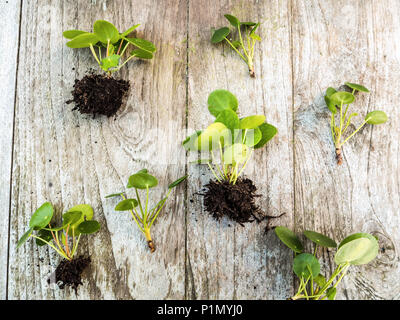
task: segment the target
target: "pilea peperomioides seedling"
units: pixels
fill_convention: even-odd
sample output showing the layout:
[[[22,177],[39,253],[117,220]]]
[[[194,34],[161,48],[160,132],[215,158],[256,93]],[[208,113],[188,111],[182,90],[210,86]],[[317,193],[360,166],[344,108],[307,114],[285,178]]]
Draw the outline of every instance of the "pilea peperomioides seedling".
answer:
[[[150,209],[149,202],[149,189],[157,186],[158,182],[157,178],[149,174],[147,169],[142,169],[129,177],[127,188],[135,188],[135,198],[128,198],[125,193],[126,192],[117,193],[106,196],[108,198],[119,196],[124,199],[116,205],[115,210],[118,211],[129,211],[133,219],[146,238],[149,248],[152,253],[155,251],[155,246],[151,236],[150,229],[160,213],[173,189],[185,180],[188,176],[184,176],[171,183],[168,187],[168,192],[155,206]],[[142,203],[138,190],[145,190],[146,194],[145,201]]]
[[[93,220],[93,211],[92,207],[86,204],[76,205],[63,214],[62,224],[58,227],[54,227],[54,223],[51,222],[54,213],[54,209],[51,203],[46,202],[36,210],[32,216],[29,223],[29,228],[18,242],[17,249],[30,238],[35,238],[37,246],[42,246],[47,245],[56,251],[59,255],[65,259],[60,262],[55,272],[55,279],[51,282],[58,283],[60,288],[67,286],[71,286],[75,291],[81,282],[81,273],[90,262],[90,258],[85,258],[82,256],[75,258],[81,236],[94,233],[100,229],[100,225],[97,221]]]
[[[377,238],[367,233],[356,233],[347,237],[337,246],[336,242],[325,235],[312,231],[304,231],[304,235],[310,240],[315,243],[314,253],[304,253],[304,248],[301,242],[298,238],[292,231],[285,227],[280,226],[275,228],[275,233],[281,241],[295,253],[295,257],[293,263],[293,270],[300,280],[300,284],[297,292],[290,300],[304,299],[309,300],[334,300],[337,292],[337,287],[345,275],[351,265],[361,265],[369,263],[378,255],[379,247]],[[334,260],[337,266],[329,278],[326,277],[320,273],[321,266],[317,258],[318,247],[333,248],[337,248]]]
[[[215,30],[210,41],[215,44],[219,43],[225,40],[230,46],[240,57],[247,64],[249,71],[251,77],[255,77],[254,62],[254,51],[255,45],[257,41],[261,41],[261,37],[255,33],[261,23],[249,22],[243,22],[239,21],[239,19],[232,15],[226,13],[225,17],[229,22],[237,31],[238,37],[236,40],[228,39],[228,37],[232,32],[229,27],[225,27]]]
[[[373,125],[382,124],[386,122],[388,118],[385,112],[377,110],[369,112],[365,117],[361,125],[345,138],[345,134],[351,123],[352,118],[358,115],[358,113],[354,113],[348,114],[349,107],[355,100],[355,92],[369,92],[369,90],[362,85],[346,82],[346,87],[350,89],[351,93],[346,91],[338,91],[330,86],[326,91],[325,101],[331,113],[331,120],[330,124],[332,137],[336,150],[336,156],[337,164],[341,165],[343,161],[342,152],[342,146],[362,128],[366,124],[371,124]]]
[[[105,72],[107,76],[101,75],[87,75],[80,80],[75,81],[72,100],[67,101],[67,103],[75,102],[76,108],[82,113],[95,114],[102,114],[108,116],[114,115],[121,106],[123,97],[130,87],[129,82],[111,78],[111,74],[120,70],[123,66],[134,58],[147,59],[152,59],[156,48],[150,41],[143,39],[129,36],[140,24],[135,25],[120,33],[117,28],[110,22],[103,20],[96,20],[93,26],[93,32],[89,32],[78,30],[70,30],[63,32],[63,36],[69,40],[66,45],[71,48],[89,48],[94,58],[101,69]]]
[[[183,145],[186,150],[204,154],[207,158],[201,158],[195,163],[207,164],[216,180],[211,182],[206,186],[208,190],[205,195],[204,201],[206,209],[218,219],[225,215],[240,223],[247,222],[254,218],[258,220],[255,214],[262,212],[254,203],[256,188],[250,179],[240,178],[252,154],[254,149],[259,149],[265,146],[267,142],[275,136],[277,129],[272,125],[265,122],[266,118],[264,115],[253,115],[240,118],[237,113],[238,105],[237,98],[230,92],[226,90],[215,90],[208,96],[208,110],[215,118],[214,122],[202,131],[198,131],[184,140]]]

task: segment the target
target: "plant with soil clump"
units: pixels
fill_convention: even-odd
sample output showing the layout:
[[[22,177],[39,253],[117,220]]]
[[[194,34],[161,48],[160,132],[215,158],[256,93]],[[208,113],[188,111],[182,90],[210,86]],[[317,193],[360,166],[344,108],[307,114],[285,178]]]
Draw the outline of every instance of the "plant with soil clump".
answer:
[[[376,125],[385,123],[388,118],[385,112],[377,110],[369,112],[365,117],[365,118],[361,125],[345,138],[344,135],[349,127],[352,118],[358,115],[358,113],[352,113],[348,115],[349,105],[355,101],[355,92],[369,92],[369,90],[362,85],[346,82],[345,84],[351,93],[347,91],[338,91],[330,86],[326,91],[326,94],[324,98],[328,108],[331,112],[331,121],[330,123],[332,138],[335,145],[337,165],[341,165],[343,163],[342,150],[342,146],[362,128],[366,123]],[[337,120],[339,116],[339,125],[336,124]],[[343,109],[345,105],[347,105],[345,109]]]
[[[42,246],[47,245],[56,251],[60,256],[64,258],[59,264],[54,274],[55,278],[50,277],[47,283],[57,283],[62,290],[65,286],[70,286],[76,291],[81,282],[81,275],[83,271],[90,263],[90,258],[81,256],[75,258],[79,242],[82,235],[95,233],[100,229],[100,225],[97,221],[93,220],[93,211],[92,207],[86,204],[76,205],[63,214],[61,227],[52,227],[53,223],[51,221],[54,213],[54,209],[51,203],[46,202],[38,208],[32,216],[29,223],[29,228],[18,242],[17,249],[31,237],[35,238],[37,246]]]
[[[228,217],[241,224],[255,220],[260,221],[267,216],[255,205],[256,192],[257,188],[250,179],[240,177],[252,155],[253,150],[264,147],[268,141],[276,135],[277,129],[272,125],[265,122],[266,118],[264,115],[253,115],[241,118],[237,115],[238,102],[235,96],[227,90],[215,90],[208,96],[208,110],[215,117],[215,121],[202,131],[198,131],[184,140],[183,145],[186,150],[201,153],[200,158],[194,163],[207,164],[215,178],[205,186],[207,190],[203,195],[206,210],[218,220],[224,216]],[[206,157],[202,158],[205,153]]]
[[[225,40],[247,65],[248,67],[250,76],[254,78],[255,77],[254,62],[254,51],[255,45],[257,41],[261,41],[261,37],[255,33],[260,24],[261,23],[249,22],[243,22],[239,21],[239,19],[232,15],[228,14],[224,15],[224,16],[229,22],[237,31],[238,37],[236,40],[228,39],[229,34],[231,34],[231,30],[227,27],[225,27],[215,30],[210,41],[215,44],[219,43]]]
[[[66,102],[69,103],[74,102],[77,110],[84,114],[100,114],[108,116],[114,115],[120,107],[125,94],[129,90],[130,86],[129,82],[124,80],[111,78],[111,74],[121,69],[126,63],[134,58],[149,59],[153,59],[153,54],[156,50],[155,46],[149,41],[134,37],[128,37],[139,25],[134,25],[124,32],[120,33],[112,23],[104,20],[97,20],[93,26],[93,33],[79,30],[70,30],[63,32],[63,36],[68,39],[67,46],[71,48],[89,48],[92,54],[99,66],[106,74],[99,75],[93,74],[87,75],[80,80],[75,80],[74,89],[72,92],[73,99]],[[131,45],[134,49],[129,52]]]
[[[171,183],[168,187],[168,192],[155,206],[150,209],[149,202],[149,189],[150,189],[158,185],[158,181],[154,176],[149,174],[147,169],[142,169],[129,177],[127,188],[134,188],[135,192],[136,198],[128,198],[125,192],[115,193],[105,197],[108,198],[119,196],[124,199],[116,205],[115,210],[118,211],[129,211],[133,219],[142,233],[145,235],[149,249],[153,253],[156,248],[152,239],[150,231],[151,228],[165,204],[173,189],[186,179],[188,176],[184,176]],[[146,190],[146,195],[145,202],[142,202],[138,190]]]
[[[304,231],[304,235],[310,240],[315,243],[314,253],[304,253],[304,248],[301,242],[298,238],[292,231],[285,227],[280,226],[275,228],[275,232],[281,241],[295,253],[295,257],[293,263],[293,270],[300,280],[300,284],[297,293],[288,300],[306,299],[307,300],[334,300],[337,292],[337,287],[345,275],[351,265],[362,265],[371,262],[378,254],[379,248],[378,239],[370,234],[366,233],[356,233],[349,236],[342,240],[338,247],[334,240],[322,234],[312,231]],[[320,273],[321,266],[317,258],[317,253],[319,247],[332,248],[337,248],[334,260],[337,266],[329,278]]]

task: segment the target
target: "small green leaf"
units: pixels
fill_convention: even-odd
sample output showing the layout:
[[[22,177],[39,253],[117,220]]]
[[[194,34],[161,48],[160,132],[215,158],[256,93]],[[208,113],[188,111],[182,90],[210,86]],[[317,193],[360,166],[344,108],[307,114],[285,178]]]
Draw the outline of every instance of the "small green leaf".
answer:
[[[109,42],[112,44],[116,43],[120,38],[120,35],[116,27],[111,23],[107,21],[103,20],[96,20],[93,27],[94,33],[97,37],[102,43],[106,44]]]
[[[151,59],[153,58],[153,54],[145,50],[139,49],[134,49],[134,50],[130,52],[131,56],[134,56],[138,58],[145,59]]]
[[[216,117],[217,117],[220,112],[226,109],[230,109],[236,112],[238,107],[238,101],[236,97],[230,92],[226,90],[220,89],[212,91],[207,99],[209,112]]]
[[[82,215],[83,215],[81,211],[69,211],[64,214],[63,215],[63,227],[66,229],[68,225],[73,225],[79,221],[82,221]]]
[[[22,244],[26,242],[32,233],[34,228],[32,227],[28,229],[19,240],[17,244],[16,250],[17,249],[22,245]]]
[[[44,240],[48,242],[50,242],[53,238],[51,231],[43,229],[42,229],[38,232],[38,236]],[[41,240],[36,238],[35,241],[38,246],[43,246],[47,244]]]
[[[361,85],[348,82],[344,82],[346,83],[344,84],[352,89],[356,89],[354,90],[364,92],[369,92],[369,90],[365,87]]]
[[[326,296],[328,299],[329,300],[335,300],[336,295],[337,291],[338,290],[334,287],[329,287],[331,288],[328,288],[326,292]]]
[[[147,40],[138,38],[126,38],[126,40],[138,48],[148,52],[153,53],[156,51],[156,48],[153,43]]]
[[[252,129],[248,129],[246,132],[246,134],[244,142],[248,147],[252,147],[259,143],[262,138],[262,133],[260,129],[259,128],[256,128]],[[244,131],[243,132],[244,134]]]
[[[254,116],[249,116],[241,119],[240,122],[240,129],[254,129],[258,127],[264,123],[265,119],[266,119],[264,115],[252,115]]]
[[[131,33],[138,27],[140,26],[140,24],[136,24],[138,25],[135,25],[131,27],[121,34],[121,37],[125,37]]]
[[[94,45],[99,41],[98,37],[94,34],[90,33],[85,33],[80,35],[79,35],[74,38],[70,41],[66,43],[67,46],[71,48],[81,48],[90,47],[90,45]]]
[[[261,140],[253,147],[256,149],[260,148],[262,147],[277,134],[277,130],[278,131],[276,127],[272,125],[267,123],[262,123],[258,128],[261,130],[262,136]]]
[[[249,149],[248,148],[245,144],[237,143],[234,144],[225,148],[223,155],[223,160],[224,164],[229,164],[233,166],[240,164],[245,162],[247,158]]]
[[[224,17],[229,21],[231,25],[235,27],[239,27],[240,23],[239,19],[234,16],[229,14],[225,14]]]
[[[79,35],[87,33],[86,31],[76,30],[68,30],[63,32],[63,36],[67,39],[72,39],[78,36]]]
[[[330,238],[320,233],[312,231],[304,231],[304,235],[309,239],[318,245],[324,247],[331,247],[336,248],[337,246],[336,242]]]
[[[155,187],[158,183],[158,180],[153,176],[147,173],[143,172],[139,172],[129,177],[129,182],[130,186],[131,186],[138,189],[143,189]]]
[[[328,108],[332,113],[336,114],[337,111],[335,103],[329,98],[333,95],[333,94],[337,92],[337,90],[331,87],[328,87],[326,91],[326,94],[324,98],[327,106],[328,106]]]
[[[339,91],[337,92],[332,94],[329,98],[330,101],[335,104],[340,106],[342,104],[349,104],[353,102],[354,102],[355,98],[354,95],[348,92],[344,91]]]
[[[186,175],[178,179],[171,183],[168,187],[168,189],[171,189],[177,186],[185,180],[187,179],[188,175]]]
[[[260,36],[254,33],[252,33],[251,32],[250,37],[255,40],[260,41],[262,40]]]
[[[81,218],[76,222],[70,225],[68,234],[72,236],[74,231],[75,236],[79,235],[79,233],[77,230],[78,225],[84,221],[85,220],[92,220],[93,216],[93,209],[90,205],[86,204],[81,204],[74,206],[67,211],[68,212],[81,212],[82,214]]]
[[[219,143],[222,146],[226,144],[231,144],[232,140],[232,133],[224,124],[219,122],[216,122],[209,125],[197,138],[194,144],[197,149],[203,151],[210,151],[218,147],[219,149]]]
[[[111,55],[102,59],[101,62],[101,68],[106,71],[107,71],[111,68],[117,67],[119,65],[120,55],[114,54]]]
[[[385,123],[388,119],[388,118],[385,112],[377,110],[370,112],[366,115],[365,120],[368,124],[376,125]]]
[[[337,92],[337,90],[331,87],[328,87],[326,91],[326,95],[328,98],[332,96],[333,94]]]
[[[249,34],[250,36],[255,33],[255,32],[259,26],[260,24],[261,23],[257,23],[252,29]]]
[[[219,29],[214,31],[213,36],[212,34],[211,42],[215,44],[216,43],[218,43],[222,41],[228,36],[230,32],[229,28],[225,27]]]
[[[240,41],[236,40],[235,40],[231,42],[234,47],[236,48],[240,48],[241,46],[241,45]]]
[[[307,253],[301,253],[294,258],[293,265],[293,270],[296,275],[300,278],[302,278],[302,277],[306,279],[310,276],[313,278],[318,276],[320,272],[320,265],[316,257],[311,254]]]
[[[121,193],[116,193],[105,196],[105,198],[110,198],[120,196],[124,194],[124,192],[119,192]]]
[[[220,112],[216,118],[215,122],[219,122],[222,123],[228,128],[232,130],[240,128],[239,127],[239,120],[238,116],[235,111],[234,111],[231,109],[225,109]]]
[[[379,250],[379,245],[377,239],[373,236],[367,233],[357,233],[351,235],[347,237],[339,244],[339,248],[336,254],[335,258],[335,262],[339,264],[346,260],[350,259],[352,254],[355,257],[348,261],[353,265],[357,265],[366,264],[373,260],[378,254]],[[358,242],[352,243],[355,241],[362,239],[369,240],[369,244],[365,241]],[[345,248],[342,250],[343,246]],[[345,246],[350,245],[347,247]]]
[[[254,26],[258,23],[252,22],[240,22],[240,25],[248,26],[252,27],[250,26]]]
[[[116,205],[115,210],[118,211],[128,211],[133,209],[138,206],[138,201],[135,199],[126,199],[121,201]]]
[[[321,274],[318,274],[317,276],[313,278],[313,281],[321,288],[325,286],[326,282],[327,282],[325,277]]]
[[[92,221],[85,221],[78,225],[80,226],[77,227],[77,231],[82,234],[91,234],[97,232],[100,228],[100,223],[94,220],[90,220]]]
[[[292,231],[287,228],[282,226],[279,226],[275,228],[275,232],[279,239],[287,246],[292,250],[297,253],[301,253],[303,250],[303,246],[299,239],[298,238]]]
[[[197,137],[203,132],[201,131],[195,131],[197,132],[187,137],[182,143],[183,147],[187,150],[189,151],[193,151],[197,150],[196,145],[195,147],[195,143],[197,139]]]
[[[54,210],[52,204],[46,201],[43,205],[38,208],[32,216],[29,223],[29,227],[38,230],[47,226],[50,222],[53,216]]]

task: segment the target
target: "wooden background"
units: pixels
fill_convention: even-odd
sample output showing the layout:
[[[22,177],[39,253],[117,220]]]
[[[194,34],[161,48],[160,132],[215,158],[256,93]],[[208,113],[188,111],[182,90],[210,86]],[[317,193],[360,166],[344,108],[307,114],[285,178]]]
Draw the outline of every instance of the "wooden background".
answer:
[[[0,0],[0,84],[0,147],[0,299],[284,299],[293,294],[295,282],[291,268],[293,254],[277,240],[273,232],[265,233],[266,222],[242,227],[227,221],[217,222],[203,212],[201,197],[194,194],[212,177],[206,168],[189,164],[189,158],[180,144],[186,135],[207,125],[212,119],[207,110],[207,95],[216,88],[227,89],[237,95],[241,114],[265,113],[268,121],[278,127],[279,133],[263,150],[256,152],[245,173],[255,181],[262,195],[259,204],[270,214],[288,213],[272,223],[292,227],[298,232],[309,229],[325,233],[339,241],[352,232],[371,232],[380,237],[380,254],[372,264],[352,268],[339,290],[339,299],[400,299],[399,249],[400,245],[400,147],[400,2],[396,0],[259,0],[247,1],[209,0],[31,1]],[[118,76],[131,81],[132,88],[125,108],[119,111],[117,118],[91,118],[71,111],[73,105],[66,105],[75,78],[81,78],[88,69],[97,66],[88,49],[73,50],[65,46],[62,31],[75,28],[89,30],[96,19],[107,19],[122,29],[141,22],[138,35],[154,42],[158,50],[153,60],[131,62]],[[91,267],[84,274],[84,283],[77,296],[71,289],[61,290],[47,286],[46,280],[61,258],[46,247],[37,248],[31,240],[16,252],[16,242],[24,232],[33,211],[46,200],[57,206],[58,214],[78,203],[90,203],[103,227],[99,233],[82,241],[80,251],[93,257]],[[105,195],[122,189],[130,174],[144,166],[160,178],[160,186],[151,193],[156,202],[171,181],[187,172],[191,178],[175,191],[153,229],[153,237],[159,250],[151,254],[129,214],[114,212],[117,199],[104,199]],[[328,86],[338,87],[346,81],[362,83],[372,91],[360,97],[354,108],[363,115],[374,109],[383,109],[391,118],[382,126],[367,126],[344,147],[344,163],[340,168],[336,165],[329,127],[329,113],[322,96]],[[256,46],[255,63],[257,78],[251,79],[243,62],[228,47],[210,44],[211,28],[227,25],[224,13],[234,14],[241,19],[263,22],[258,31],[264,40]],[[321,262],[325,271],[333,272],[333,252],[323,251]]]

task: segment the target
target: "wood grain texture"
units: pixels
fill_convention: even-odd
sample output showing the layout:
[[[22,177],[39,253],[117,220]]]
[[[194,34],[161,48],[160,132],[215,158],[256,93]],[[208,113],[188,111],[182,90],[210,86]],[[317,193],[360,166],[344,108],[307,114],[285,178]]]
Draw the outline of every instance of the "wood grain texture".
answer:
[[[186,36],[186,1],[164,1],[164,10],[154,10],[155,1],[125,2],[122,7],[119,2],[96,1],[24,2],[22,9],[22,44],[18,77],[13,173],[12,222],[10,241],[9,299],[109,299],[184,298],[185,225],[182,188],[178,188],[153,228],[153,237],[158,250],[153,254],[149,253],[144,238],[128,214],[115,213],[114,208],[118,200],[104,199],[105,195],[119,191],[125,186],[129,175],[144,167],[159,177],[159,186],[150,194],[156,203],[165,192],[169,183],[184,174],[185,154],[178,144],[168,143],[179,140],[185,122],[186,84],[186,45],[182,42]],[[112,21],[121,29],[126,29],[133,24],[142,23],[137,35],[153,41],[158,49],[154,60],[147,62],[133,62],[121,72],[120,76],[131,81],[132,86],[126,106],[114,119],[85,117],[71,111],[72,105],[66,105],[75,78],[81,78],[89,67],[95,67],[95,61],[88,50],[73,50],[66,47],[62,34],[63,30],[77,28],[89,30],[94,20],[103,18]],[[16,252],[15,247],[17,239],[21,236],[33,210],[46,200],[55,204],[59,213],[77,203],[89,203],[95,208],[95,217],[103,224],[99,235],[86,238],[81,244],[81,253],[92,255],[91,269],[84,273],[84,283],[77,297],[72,290],[60,290],[47,286],[46,279],[61,259],[54,253],[44,248],[38,248],[30,241]]]
[[[255,182],[262,197],[258,203],[262,209],[272,216],[285,212],[289,214],[279,222],[290,226],[293,212],[292,159],[292,112],[289,10],[289,1],[272,2],[264,1],[190,1],[189,16],[189,95],[188,134],[204,128],[215,119],[207,111],[207,97],[214,89],[227,89],[238,97],[240,115],[265,114],[268,121],[278,127],[279,135],[270,142],[265,149],[256,151],[246,169],[245,174]],[[190,180],[188,195],[189,200],[187,230],[187,255],[188,283],[187,298],[210,299],[284,299],[292,292],[292,277],[290,269],[291,254],[277,240],[273,232],[265,233],[266,222],[249,224],[244,227],[227,220],[217,222],[204,210],[202,197],[195,194],[213,177],[206,166],[201,167],[189,164]],[[243,21],[258,21],[263,22],[258,32],[264,40],[256,45],[255,67],[256,79],[250,78],[246,64],[240,58],[228,45],[214,45],[210,43],[211,29],[229,25],[228,21],[223,17],[224,13],[231,13]]]
[[[7,274],[8,252],[10,192],[11,176],[12,150],[14,113],[15,91],[15,83],[16,77],[19,36],[20,7],[18,2],[0,1],[0,36],[2,49],[7,48],[6,50],[0,50],[0,60],[2,64],[0,71],[0,78],[2,99],[0,99],[0,124],[0,180],[1,184],[0,195],[0,222],[0,289],[0,299],[5,299],[7,290]]]
[[[212,176],[207,167],[190,164],[192,158],[181,146],[181,141],[195,130],[203,128],[213,120],[207,110],[207,97],[215,88],[228,89],[238,97],[240,115],[266,114],[267,120],[278,128],[278,135],[262,150],[256,150],[244,173],[256,183],[261,195],[258,204],[270,215],[287,214],[271,224],[292,227],[299,233],[310,228],[339,240],[358,231],[370,232],[380,237],[379,257],[369,265],[352,268],[340,287],[338,299],[399,299],[400,191],[399,145],[400,133],[400,45],[398,41],[400,6],[397,0],[326,0],[250,0],[165,0],[20,1],[1,1],[0,57],[6,67],[0,70],[0,82],[5,93],[0,102],[0,181],[2,185],[0,198],[0,299],[284,299],[294,293],[295,281],[292,270],[292,252],[278,241],[273,232],[265,232],[266,222],[249,224],[242,227],[227,220],[217,222],[203,211],[202,197],[197,194]],[[67,105],[75,78],[82,78],[89,68],[97,66],[88,49],[73,50],[65,46],[62,31],[76,28],[90,30],[95,19],[108,19],[121,30],[139,22],[138,36],[153,41],[158,49],[153,60],[132,62],[117,75],[132,82],[126,104],[113,119],[84,117]],[[64,210],[78,203],[90,203],[103,227],[99,233],[81,240],[80,254],[91,255],[92,265],[83,275],[84,283],[77,296],[73,290],[60,290],[45,282],[60,260],[57,254],[30,241],[16,251],[16,242],[24,232],[33,211],[46,200],[55,204],[58,218]],[[188,172],[188,184],[177,187],[152,230],[157,252],[150,254],[144,239],[129,215],[114,212],[117,199],[104,199],[105,195],[123,190],[130,174],[145,167],[159,178],[159,186],[150,193],[153,201],[158,201],[170,182]],[[380,126],[367,126],[343,147],[344,164],[337,168],[329,125],[329,113],[323,101],[323,94],[328,86],[338,87],[346,81],[363,83],[372,93],[359,95],[353,110],[363,115],[375,109],[385,110],[390,116],[388,123]],[[256,45],[255,79],[250,78],[245,63],[227,46],[210,44],[211,29],[228,25],[224,17],[228,12],[243,20],[261,21],[259,32],[263,40]],[[330,273],[333,269],[333,251],[322,251],[321,264]]]
[[[399,298],[399,214],[399,109],[396,102],[399,97],[399,45],[397,39],[400,26],[397,18],[400,9],[398,1],[311,1],[306,5],[304,1],[293,1],[293,37],[295,133],[295,224],[297,230],[311,229],[328,234],[339,241],[353,232],[371,232],[379,237],[380,253],[375,261],[365,266],[351,268],[337,298],[343,299],[388,299]],[[358,126],[367,112],[377,109],[384,110],[390,117],[389,123],[379,126],[366,126],[344,146],[344,162],[341,167],[337,167],[329,128],[330,114],[323,100],[324,91],[330,86],[338,87],[346,81],[362,83],[372,91],[368,94],[359,94],[351,112],[359,112],[360,116],[354,122]],[[324,252],[323,263],[332,270],[332,252]]]

